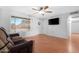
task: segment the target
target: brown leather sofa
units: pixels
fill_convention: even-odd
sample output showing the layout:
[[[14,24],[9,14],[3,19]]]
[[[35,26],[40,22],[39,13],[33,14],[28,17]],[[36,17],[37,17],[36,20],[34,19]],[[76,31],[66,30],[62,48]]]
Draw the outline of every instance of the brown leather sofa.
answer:
[[[12,53],[32,53],[33,41],[31,40],[32,41],[19,40],[18,40],[16,45],[15,42],[12,41],[11,38],[12,37],[9,37],[4,28],[0,28],[0,52],[5,53],[9,53],[7,52]]]

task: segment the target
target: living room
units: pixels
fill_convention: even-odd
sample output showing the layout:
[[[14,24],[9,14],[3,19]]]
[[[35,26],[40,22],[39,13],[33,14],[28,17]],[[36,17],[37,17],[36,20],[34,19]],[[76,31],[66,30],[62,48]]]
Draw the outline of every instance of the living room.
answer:
[[[52,53],[56,52],[57,53],[62,52],[60,53],[67,52],[65,53],[69,52],[69,45],[68,47],[69,41],[68,43],[69,39],[69,30],[68,25],[69,27],[68,23],[70,14],[74,12],[79,10],[78,6],[64,6],[66,7],[62,6],[4,6],[0,7],[0,19],[1,19],[0,23],[0,27],[3,27],[6,31],[7,34],[11,34],[18,33],[21,38],[27,41],[31,41],[32,39],[33,43],[33,47],[32,48],[31,46],[32,50],[31,52],[38,53]],[[56,21],[49,21],[49,20],[53,19],[51,20],[58,20]],[[25,52],[25,50],[23,51],[19,51],[21,52]],[[53,24],[50,23],[52,22]],[[49,11],[51,12],[48,12]]]

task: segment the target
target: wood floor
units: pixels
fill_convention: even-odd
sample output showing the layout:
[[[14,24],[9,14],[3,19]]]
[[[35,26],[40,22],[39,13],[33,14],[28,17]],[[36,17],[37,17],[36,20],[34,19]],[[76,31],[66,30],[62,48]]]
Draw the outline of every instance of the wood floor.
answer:
[[[60,38],[52,36],[45,35],[39,34],[41,35],[37,35],[32,37],[26,37],[26,40],[33,40],[34,41],[33,50],[34,53],[61,53],[68,52],[68,40],[63,38]]]
[[[72,52],[78,52],[79,54],[79,33],[72,33],[71,39],[72,43],[71,46],[72,44]]]

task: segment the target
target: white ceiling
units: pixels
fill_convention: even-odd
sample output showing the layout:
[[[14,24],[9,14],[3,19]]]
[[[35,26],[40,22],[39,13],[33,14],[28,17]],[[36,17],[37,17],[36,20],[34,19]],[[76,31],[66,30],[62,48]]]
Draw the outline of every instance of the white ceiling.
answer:
[[[45,16],[60,15],[58,14],[60,14],[72,12],[78,10],[79,10],[79,6],[49,6],[49,10],[53,11],[53,13],[49,13],[44,15]],[[32,15],[35,11],[31,9],[34,7],[40,7],[38,6],[11,6],[8,8],[10,8],[14,11],[15,11],[27,14],[28,15]],[[37,14],[33,15],[37,17],[43,16],[39,14]]]

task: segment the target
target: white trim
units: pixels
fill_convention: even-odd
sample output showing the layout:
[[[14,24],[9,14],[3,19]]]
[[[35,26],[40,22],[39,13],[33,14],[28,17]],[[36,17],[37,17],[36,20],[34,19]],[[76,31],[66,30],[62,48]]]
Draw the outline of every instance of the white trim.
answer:
[[[73,52],[72,47],[71,35],[71,23],[72,21],[70,17],[68,19],[67,25],[69,29],[68,28],[69,32],[69,39],[68,44],[69,48],[68,46],[68,52]]]

